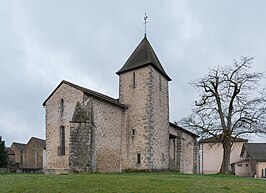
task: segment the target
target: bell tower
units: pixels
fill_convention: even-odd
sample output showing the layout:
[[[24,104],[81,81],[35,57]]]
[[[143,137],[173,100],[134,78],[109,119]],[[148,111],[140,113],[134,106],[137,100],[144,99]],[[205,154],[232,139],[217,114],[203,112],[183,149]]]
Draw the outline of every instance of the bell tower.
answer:
[[[168,153],[169,149],[169,104],[168,81],[171,81],[170,77],[167,75],[154,51],[145,34],[144,39],[139,44],[123,66],[116,74],[119,75],[119,101],[129,107],[126,112],[124,129],[127,135],[127,145],[128,163],[130,168],[140,170],[159,170],[168,169],[169,161],[169,157]]]

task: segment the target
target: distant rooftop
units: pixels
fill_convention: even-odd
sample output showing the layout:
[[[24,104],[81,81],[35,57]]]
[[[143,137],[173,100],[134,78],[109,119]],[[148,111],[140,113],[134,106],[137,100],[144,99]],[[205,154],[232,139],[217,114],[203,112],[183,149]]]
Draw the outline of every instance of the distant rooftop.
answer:
[[[220,136],[219,134],[218,139],[220,139],[218,142],[217,139],[215,137],[211,137],[203,139],[200,140],[199,143],[220,143],[221,141],[221,136],[220,138],[221,134]],[[248,140],[246,139],[240,138],[236,138],[232,137],[233,141],[232,139],[232,142],[248,142]]]
[[[26,145],[26,144],[19,143],[15,142],[14,142],[11,144],[15,146],[21,151],[23,151]]]
[[[28,141],[33,140],[37,142],[37,143],[41,145],[45,150],[46,148],[46,141],[42,139],[34,137],[30,137],[32,138]]]
[[[258,161],[265,162],[266,160],[266,143],[245,143],[242,148],[241,155],[242,156],[245,150],[247,153],[253,160]]]

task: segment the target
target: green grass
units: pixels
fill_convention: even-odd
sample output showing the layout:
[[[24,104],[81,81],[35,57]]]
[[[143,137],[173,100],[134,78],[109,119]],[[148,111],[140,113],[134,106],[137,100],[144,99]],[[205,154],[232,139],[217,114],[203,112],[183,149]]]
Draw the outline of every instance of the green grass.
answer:
[[[18,193],[23,192],[28,193],[45,192],[54,193],[52,192],[61,193],[66,193],[71,192],[75,193],[84,192],[102,192],[106,193],[110,192],[117,193],[135,193],[160,192],[164,193],[168,192],[189,193],[225,193],[229,192],[236,193],[266,193],[266,180],[261,180],[250,178],[222,175],[188,175],[173,173],[123,173],[121,174],[82,174],[60,175],[25,174],[0,174],[0,192],[11,192]]]

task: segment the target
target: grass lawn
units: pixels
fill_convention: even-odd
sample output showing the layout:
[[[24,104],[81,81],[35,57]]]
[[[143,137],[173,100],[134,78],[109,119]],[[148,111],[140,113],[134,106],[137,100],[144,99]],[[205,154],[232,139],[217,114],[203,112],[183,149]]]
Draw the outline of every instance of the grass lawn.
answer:
[[[121,174],[82,174],[60,175],[27,174],[0,174],[0,192],[12,192],[16,193],[25,192],[29,193],[46,192],[66,193],[70,192],[74,193],[85,192],[95,192],[132,193],[162,192],[195,193],[219,193],[217,192],[225,193],[229,192],[236,193],[266,193],[266,180],[261,180],[250,178],[221,175],[188,175],[173,173],[123,173]]]

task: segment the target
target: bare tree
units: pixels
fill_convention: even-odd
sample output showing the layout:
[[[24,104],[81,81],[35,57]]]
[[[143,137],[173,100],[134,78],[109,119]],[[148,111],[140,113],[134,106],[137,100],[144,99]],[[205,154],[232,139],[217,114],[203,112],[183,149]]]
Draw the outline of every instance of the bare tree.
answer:
[[[211,136],[221,143],[224,151],[222,164],[220,169],[220,173],[229,173],[230,169],[230,159],[231,149],[234,139],[241,135],[255,133],[266,133],[266,103],[263,91],[259,92],[259,81],[264,77],[264,73],[258,73],[250,72],[251,65],[253,61],[253,58],[242,57],[239,61],[234,61],[233,65],[224,67],[217,66],[219,67],[210,70],[208,75],[201,79],[192,83],[195,87],[199,89],[199,100],[195,102],[192,115],[187,118],[182,119],[180,122],[183,126],[197,130],[201,136]]]

